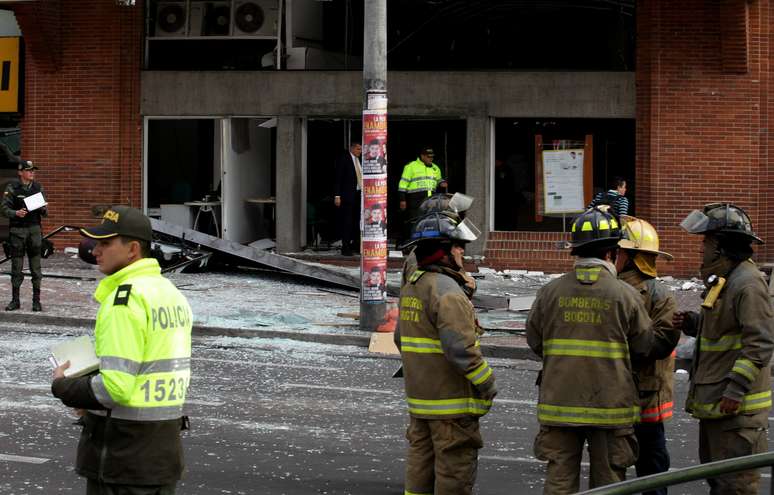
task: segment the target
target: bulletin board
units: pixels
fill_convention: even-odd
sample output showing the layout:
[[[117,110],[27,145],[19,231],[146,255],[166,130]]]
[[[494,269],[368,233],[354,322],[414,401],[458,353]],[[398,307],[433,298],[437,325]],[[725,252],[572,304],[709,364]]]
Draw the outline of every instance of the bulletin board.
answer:
[[[535,135],[535,165],[536,169],[535,180],[535,221],[540,222],[543,216],[562,216],[581,213],[592,199],[593,189],[593,135],[586,135],[584,141],[572,140],[553,140],[544,144],[542,135]]]

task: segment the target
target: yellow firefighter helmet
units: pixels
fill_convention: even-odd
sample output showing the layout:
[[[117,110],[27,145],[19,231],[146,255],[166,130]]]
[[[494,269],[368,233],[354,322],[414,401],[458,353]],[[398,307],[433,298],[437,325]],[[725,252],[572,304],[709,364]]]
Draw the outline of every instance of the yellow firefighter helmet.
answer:
[[[639,251],[652,254],[661,255],[670,260],[674,259],[672,255],[659,250],[659,240],[658,235],[654,227],[646,221],[632,216],[622,215],[620,219],[622,223],[622,238],[618,243],[620,248]]]

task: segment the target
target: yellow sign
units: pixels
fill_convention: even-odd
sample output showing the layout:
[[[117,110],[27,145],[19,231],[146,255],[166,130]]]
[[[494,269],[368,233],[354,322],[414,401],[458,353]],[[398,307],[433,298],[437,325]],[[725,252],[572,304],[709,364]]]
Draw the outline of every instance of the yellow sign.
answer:
[[[23,90],[20,86],[21,78],[20,79],[22,61],[20,47],[20,37],[0,37],[0,113],[17,113],[21,112],[20,103],[20,95]]]

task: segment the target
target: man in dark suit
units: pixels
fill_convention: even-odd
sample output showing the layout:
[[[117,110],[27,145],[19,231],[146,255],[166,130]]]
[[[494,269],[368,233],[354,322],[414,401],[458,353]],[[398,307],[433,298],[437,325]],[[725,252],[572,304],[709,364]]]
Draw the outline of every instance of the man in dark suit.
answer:
[[[360,161],[360,157],[362,149],[360,142],[352,142],[348,151],[344,153],[335,160],[334,204],[337,209],[337,221],[342,242],[341,251],[342,256],[351,256],[354,251],[359,252],[359,226],[362,183],[362,171]]]

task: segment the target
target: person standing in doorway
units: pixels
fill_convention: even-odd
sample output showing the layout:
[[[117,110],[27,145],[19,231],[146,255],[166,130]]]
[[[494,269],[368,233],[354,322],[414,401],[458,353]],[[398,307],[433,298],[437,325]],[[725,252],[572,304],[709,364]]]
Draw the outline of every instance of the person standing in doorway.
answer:
[[[86,495],[173,495],[183,470],[183,455],[180,432],[189,425],[183,411],[190,381],[192,311],[186,299],[172,283],[161,275],[160,266],[150,253],[152,230],[149,218],[136,209],[124,206],[114,206],[106,212],[100,225],[81,229],[81,233],[93,247],[93,258],[83,260],[96,263],[104,275],[93,296],[100,304],[94,332],[96,356],[100,359],[98,372],[79,377],[64,377],[70,361],[63,363],[53,371],[52,394],[68,407],[77,408],[83,428],[78,446],[76,472],[87,479]]]
[[[434,151],[431,146],[424,146],[420,149],[418,158],[404,166],[398,188],[400,209],[404,214],[404,238],[408,239],[411,227],[419,214],[418,210],[421,203],[435,192],[439,188],[446,190],[447,184],[443,178],[439,166],[433,163]]]
[[[30,211],[25,203],[25,199],[39,193],[44,196],[43,188],[41,184],[35,180],[35,172],[39,169],[30,161],[20,161],[17,167],[19,178],[10,182],[5,189],[2,204],[2,214],[10,219],[9,241],[12,266],[11,282],[12,286],[12,298],[4,310],[11,311],[20,309],[20,289],[24,276],[22,271],[25,253],[27,255],[30,269],[33,289],[32,310],[36,312],[42,311],[42,306],[40,300],[42,275],[41,264],[42,235],[41,228],[41,218],[47,215],[46,206]]]
[[[359,252],[360,212],[362,184],[362,172],[360,160],[362,149],[361,144],[355,141],[351,143],[349,150],[336,159],[335,166],[334,204],[337,209],[338,223],[342,244],[340,253],[344,256],[352,256],[353,252]]]
[[[629,214],[629,203],[626,197],[627,187],[627,181],[622,177],[616,176],[611,182],[609,191],[603,192],[599,192],[593,199],[587,208],[603,205],[610,205],[610,212],[618,216]]]

